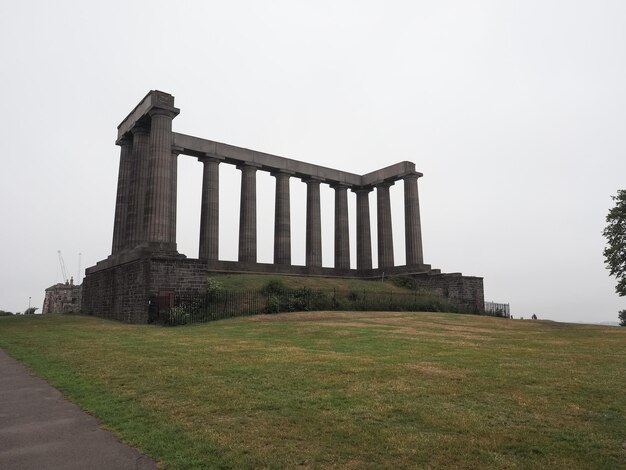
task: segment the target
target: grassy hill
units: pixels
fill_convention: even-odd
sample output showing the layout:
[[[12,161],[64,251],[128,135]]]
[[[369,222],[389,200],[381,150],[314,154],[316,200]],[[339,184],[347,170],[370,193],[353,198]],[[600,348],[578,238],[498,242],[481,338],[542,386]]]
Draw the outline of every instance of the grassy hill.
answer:
[[[0,317],[0,346],[98,418],[119,437],[159,460],[164,468],[400,468],[625,468],[626,406],[623,360],[626,355],[626,328],[608,327],[449,314],[320,312],[254,316],[176,328],[124,324],[80,316]]]
[[[296,289],[305,287],[311,289],[334,290],[345,292],[355,291],[364,292],[371,292],[373,291],[406,293],[411,291],[397,282],[393,282],[393,278],[387,278],[384,280],[371,280],[343,278],[338,278],[307,276],[293,276],[266,274],[222,274],[210,276],[214,279],[220,282],[227,290],[260,290],[271,281],[278,281],[284,285],[287,289]]]

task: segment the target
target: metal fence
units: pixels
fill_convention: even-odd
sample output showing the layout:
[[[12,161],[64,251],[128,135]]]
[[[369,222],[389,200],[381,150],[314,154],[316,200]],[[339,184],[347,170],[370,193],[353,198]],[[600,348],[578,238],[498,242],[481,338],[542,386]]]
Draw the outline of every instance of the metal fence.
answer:
[[[486,314],[504,317],[506,318],[510,318],[510,307],[508,303],[498,303],[489,301],[485,301],[485,305],[484,310]]]
[[[335,290],[317,290],[302,288],[272,292],[250,291],[229,291],[225,290],[203,294],[175,295],[171,293],[151,299],[151,321],[173,326],[191,323],[204,322],[234,317],[266,313],[331,310],[364,311],[451,311],[466,313],[478,313],[473,308],[455,305],[440,297],[416,291],[412,293],[357,291],[343,292]]]
[[[161,296],[151,299],[151,305],[155,306],[151,320],[171,326],[217,320],[239,316],[251,315],[262,313],[266,310],[266,303],[258,291],[223,291],[218,293],[206,294],[187,294],[172,296]]]

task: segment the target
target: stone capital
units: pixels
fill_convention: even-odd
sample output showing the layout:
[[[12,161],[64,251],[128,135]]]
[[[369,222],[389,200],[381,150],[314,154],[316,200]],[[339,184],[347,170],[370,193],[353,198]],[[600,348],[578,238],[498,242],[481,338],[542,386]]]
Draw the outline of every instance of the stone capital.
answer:
[[[271,176],[277,177],[290,177],[295,174],[295,172],[287,170],[279,169],[281,170],[277,170],[270,172]]]
[[[344,183],[337,182],[335,183],[330,184],[330,185],[331,188],[337,190],[346,190],[351,188],[351,186]]]
[[[319,184],[325,181],[325,179],[320,177],[312,176],[301,177],[301,181],[307,184]]]
[[[123,146],[121,147],[125,146],[132,145],[133,141],[132,136],[126,135],[116,141],[116,145]]]
[[[403,180],[412,179],[417,179],[423,176],[423,174],[418,172],[413,172],[415,173],[410,173],[403,176],[402,177]]]
[[[378,188],[388,188],[394,185],[395,183],[395,181],[385,181],[375,184],[375,187]]]
[[[130,131],[133,135],[140,134],[149,134],[150,131],[149,128],[141,125],[136,125],[138,126],[134,126]]]
[[[373,187],[369,186],[365,186],[367,187],[355,187],[351,188],[351,191],[357,194],[361,194],[362,193],[367,194],[373,191]]]
[[[224,157],[220,157],[205,153],[204,155],[200,156],[197,157],[200,162],[205,163],[218,163],[218,164],[224,161]]]
[[[261,164],[251,163],[245,163],[247,164],[237,165],[236,168],[242,171],[256,171],[261,168]]]
[[[168,117],[172,119],[178,115],[180,111],[176,108],[172,107],[170,108],[160,107],[156,107],[148,110],[148,115],[152,118],[156,116],[164,116]]]

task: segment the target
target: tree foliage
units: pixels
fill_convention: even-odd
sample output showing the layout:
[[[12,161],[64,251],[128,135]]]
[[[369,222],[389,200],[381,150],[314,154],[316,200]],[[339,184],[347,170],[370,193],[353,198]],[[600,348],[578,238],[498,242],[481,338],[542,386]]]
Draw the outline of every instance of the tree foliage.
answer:
[[[620,326],[626,326],[626,310],[622,310],[618,313],[618,317]]]
[[[616,292],[621,296],[626,296],[626,190],[618,190],[617,195],[611,198],[616,202],[615,207],[611,208],[606,218],[607,225],[602,233],[607,240],[607,245],[604,250],[605,263],[611,274],[617,278]]]
[[[35,314],[35,311],[39,308],[37,307],[30,307],[24,311],[24,315],[31,315]]]

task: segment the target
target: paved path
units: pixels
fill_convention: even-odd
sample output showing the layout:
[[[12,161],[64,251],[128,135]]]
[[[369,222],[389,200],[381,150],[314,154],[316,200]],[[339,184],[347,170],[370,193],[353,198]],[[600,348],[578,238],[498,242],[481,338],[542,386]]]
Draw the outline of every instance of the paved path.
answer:
[[[43,380],[33,376],[27,369],[0,349],[0,469],[23,470],[69,469],[84,470],[142,470],[157,469],[154,462],[134,449],[117,441],[111,433],[100,428],[97,420],[63,398],[59,391],[50,386]]]

